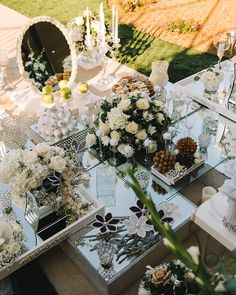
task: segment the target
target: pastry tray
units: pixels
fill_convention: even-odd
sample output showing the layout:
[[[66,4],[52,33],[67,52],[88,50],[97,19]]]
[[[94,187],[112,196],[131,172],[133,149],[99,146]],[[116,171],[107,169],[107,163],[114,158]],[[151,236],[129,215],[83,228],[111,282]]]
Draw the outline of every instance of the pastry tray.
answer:
[[[175,185],[178,181],[182,179],[186,176],[200,167],[204,164],[204,160],[202,159],[198,164],[194,164],[181,175],[176,176],[172,178],[167,177],[161,173],[156,170],[154,166],[151,167],[151,171],[155,176],[159,178],[163,181],[169,185]]]

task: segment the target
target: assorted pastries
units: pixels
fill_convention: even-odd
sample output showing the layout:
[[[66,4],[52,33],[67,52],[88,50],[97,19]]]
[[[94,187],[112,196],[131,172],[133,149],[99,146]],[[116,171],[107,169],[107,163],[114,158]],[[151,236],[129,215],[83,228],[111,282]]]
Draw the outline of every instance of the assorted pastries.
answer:
[[[123,94],[131,93],[135,93],[139,92],[146,93],[150,96],[153,96],[155,93],[154,88],[150,80],[142,76],[134,76],[129,75],[122,77],[112,88],[113,92],[120,95]]]
[[[62,73],[57,73],[54,75],[49,77],[45,84],[48,85],[52,85],[52,86],[57,84],[62,80],[69,80],[70,76],[71,76],[71,72],[67,71],[66,71]]]

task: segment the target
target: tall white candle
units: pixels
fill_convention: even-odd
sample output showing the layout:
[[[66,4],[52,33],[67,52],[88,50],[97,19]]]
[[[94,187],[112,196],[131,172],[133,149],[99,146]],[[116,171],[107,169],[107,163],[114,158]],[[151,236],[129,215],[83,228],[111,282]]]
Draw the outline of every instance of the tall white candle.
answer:
[[[89,47],[91,46],[91,42],[90,27],[89,14],[89,10],[87,6],[87,11],[86,15],[87,19],[86,26],[87,28],[86,32],[87,36],[87,46]]]
[[[103,6],[103,2],[101,2],[100,5],[100,37],[103,44],[105,44],[105,28],[104,13]]]
[[[115,26],[115,37],[114,40],[115,38],[115,43],[118,43],[118,8],[116,11]]]
[[[114,39],[115,35],[115,6],[113,3],[112,10],[112,36]]]

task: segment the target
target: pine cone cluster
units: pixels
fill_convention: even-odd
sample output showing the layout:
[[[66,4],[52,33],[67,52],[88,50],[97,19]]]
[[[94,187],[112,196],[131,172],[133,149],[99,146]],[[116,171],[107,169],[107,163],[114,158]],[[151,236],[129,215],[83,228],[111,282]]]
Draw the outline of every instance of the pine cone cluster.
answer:
[[[168,151],[160,150],[162,151],[157,152],[154,157],[153,159],[154,163],[154,166],[157,171],[163,174],[164,174],[174,168],[176,162],[175,159],[175,155]]]
[[[180,139],[179,139],[176,144],[176,149],[177,149],[181,152],[191,153],[194,154],[196,152],[197,148],[197,143],[190,137],[184,137]]]
[[[194,161],[194,154],[182,151],[180,152],[176,155],[176,162],[179,162],[179,164],[188,168],[189,168],[193,165]]]
[[[196,152],[197,148],[197,143],[190,137],[186,137],[179,139],[176,144],[176,149],[180,150],[179,151],[179,152],[176,156],[176,162],[179,162],[179,164],[189,168],[194,164],[194,153]]]

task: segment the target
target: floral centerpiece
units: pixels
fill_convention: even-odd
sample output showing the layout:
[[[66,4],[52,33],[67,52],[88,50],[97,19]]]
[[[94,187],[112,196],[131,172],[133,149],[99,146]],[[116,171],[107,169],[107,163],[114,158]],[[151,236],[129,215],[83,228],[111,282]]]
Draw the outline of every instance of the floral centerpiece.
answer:
[[[196,81],[200,80],[204,85],[205,92],[209,94],[215,94],[217,91],[221,82],[223,81],[223,73],[218,70],[214,68],[207,68],[199,77],[198,75],[194,77],[195,82]]]
[[[61,174],[65,171],[69,164],[69,159],[65,157],[65,153],[64,150],[58,147],[51,146],[46,143],[40,143],[32,148],[32,150],[25,150],[19,149],[11,151],[5,155],[0,164],[0,181],[7,184],[11,185],[11,193],[13,201],[17,204],[21,205],[25,198],[24,193],[30,190],[35,189],[41,185],[43,180],[51,173],[55,171]]]
[[[0,223],[0,267],[2,268],[6,266],[10,263],[13,262],[15,258],[23,253],[25,249],[25,247],[23,243],[24,237],[23,229],[21,225],[18,222],[8,223],[5,221],[1,220]]]
[[[180,261],[177,260],[172,262],[164,264],[159,265],[153,269],[151,266],[147,266],[147,270],[141,282],[138,295],[170,294],[168,295],[180,294],[178,295],[187,294],[198,294],[199,289],[194,280],[195,276],[192,271],[185,267]]]
[[[11,186],[11,192],[12,200],[16,205],[24,207],[26,202],[26,192],[31,190],[33,194],[36,191],[44,190],[42,194],[35,194],[37,203],[41,206],[46,205],[58,205],[58,210],[63,213],[70,213],[70,218],[71,222],[82,216],[90,205],[86,203],[82,203],[81,199],[75,194],[75,186],[74,175],[71,162],[69,157],[67,157],[66,153],[63,149],[56,146],[51,146],[46,143],[40,143],[29,150],[24,150],[20,149],[11,151],[7,153],[0,163],[0,181]],[[58,201],[58,196],[59,192],[62,200]]]
[[[133,93],[129,94],[116,96],[110,99],[108,98],[103,100],[100,105],[101,110],[95,123],[94,133],[88,133],[86,140],[88,145],[97,148],[101,145],[103,153],[108,157],[111,155],[111,151],[116,147],[117,155],[122,157],[129,158],[133,156],[136,151],[144,150],[147,149],[148,153],[154,153],[157,149],[158,145],[162,140],[162,133],[170,122],[169,118],[166,114],[163,103],[157,100],[152,100],[148,95],[141,93]]]
[[[75,18],[71,21],[68,24],[68,28],[70,31],[70,33],[72,40],[75,44],[78,51],[84,51],[88,50],[87,29],[87,11],[85,10],[82,15]],[[91,11],[89,11],[89,16],[90,38],[90,46],[92,47],[96,47],[99,45],[100,41],[100,22],[98,17]],[[112,40],[112,36],[111,31],[109,25],[105,24],[105,38],[107,43],[111,46],[113,42]]]

